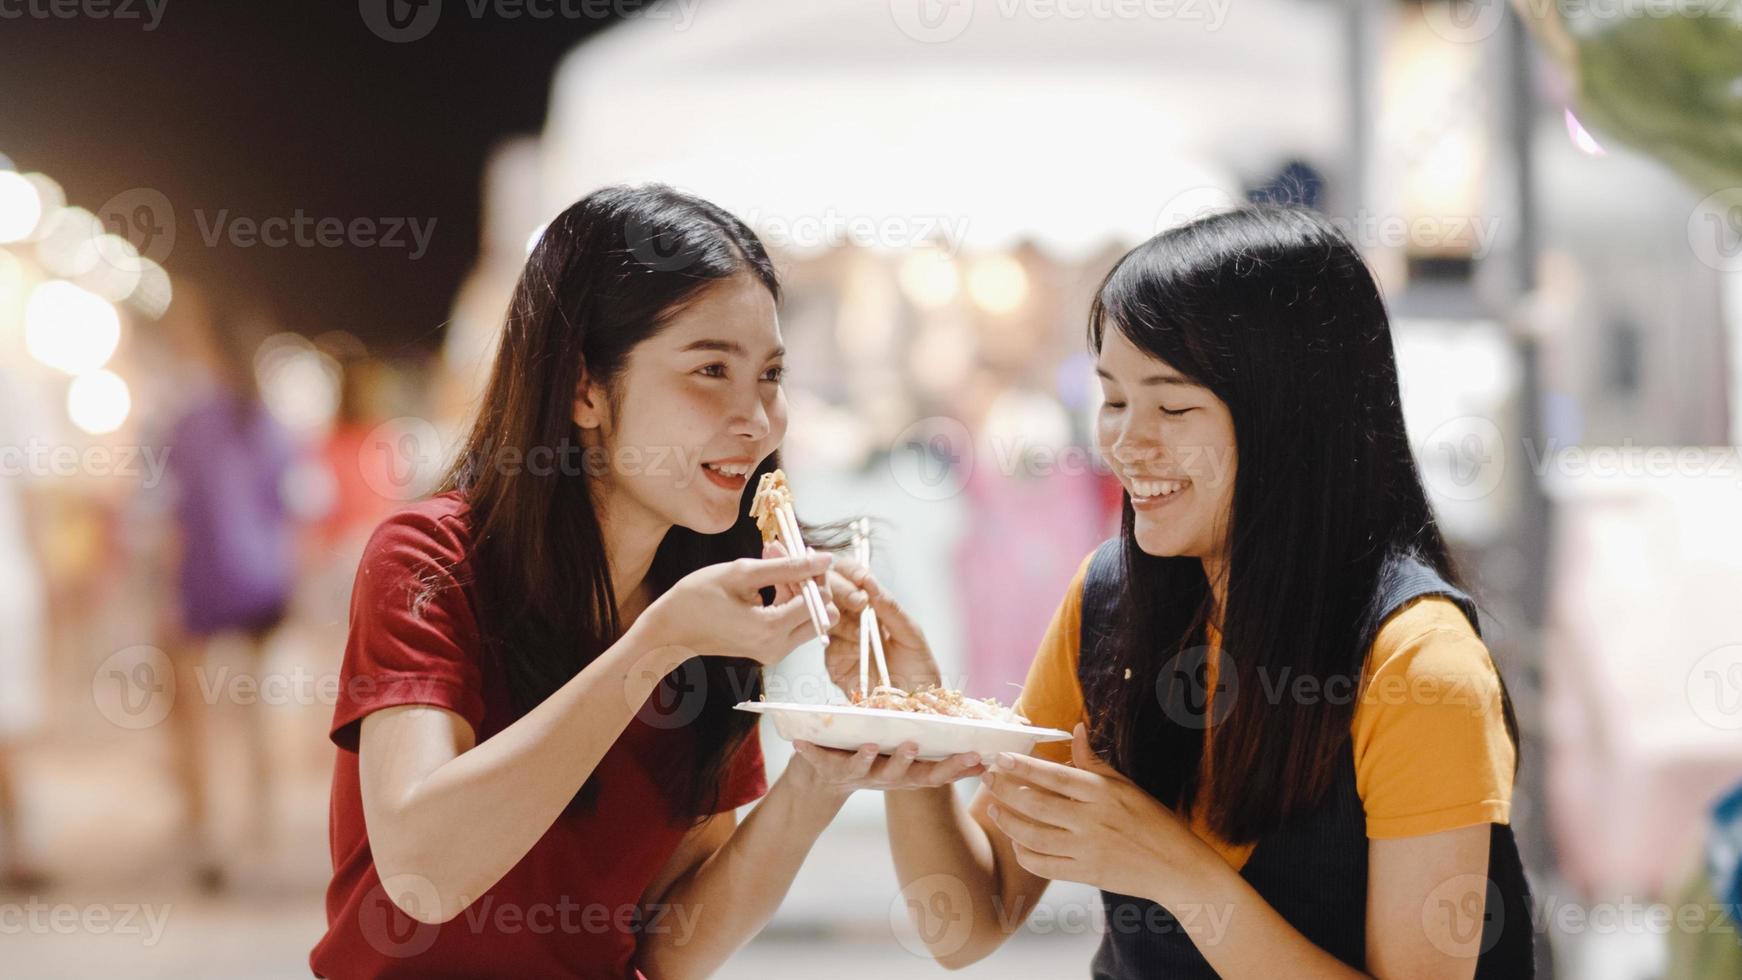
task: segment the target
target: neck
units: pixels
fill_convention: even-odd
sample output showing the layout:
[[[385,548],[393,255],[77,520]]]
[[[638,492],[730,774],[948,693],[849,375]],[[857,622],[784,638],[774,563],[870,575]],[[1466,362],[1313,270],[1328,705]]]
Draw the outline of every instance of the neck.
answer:
[[[625,628],[647,603],[643,590],[657,549],[672,525],[615,492],[608,491],[598,497],[598,517],[619,615]]]

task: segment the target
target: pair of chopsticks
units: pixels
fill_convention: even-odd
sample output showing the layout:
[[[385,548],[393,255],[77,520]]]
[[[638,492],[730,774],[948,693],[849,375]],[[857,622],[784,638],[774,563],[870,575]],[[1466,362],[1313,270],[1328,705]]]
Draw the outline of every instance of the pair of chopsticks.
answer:
[[[792,556],[804,556],[813,553],[804,543],[798,522],[790,502],[783,496],[780,503],[772,508],[785,551]],[[802,584],[801,592],[813,625],[821,644],[826,647],[829,643],[826,605],[814,580],[808,579]]]
[[[868,603],[860,619],[859,654],[859,675],[861,696],[870,695],[868,651],[874,656],[882,687],[891,687],[880,630],[874,609]],[[853,522],[853,534],[852,543],[856,561],[868,570],[871,559],[870,523],[868,518],[859,518]]]

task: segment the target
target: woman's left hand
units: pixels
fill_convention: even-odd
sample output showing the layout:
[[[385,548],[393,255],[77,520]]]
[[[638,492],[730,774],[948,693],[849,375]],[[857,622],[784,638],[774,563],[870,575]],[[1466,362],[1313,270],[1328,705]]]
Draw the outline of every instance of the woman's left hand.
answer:
[[[911,742],[904,743],[891,755],[880,754],[875,745],[867,745],[855,752],[828,748],[804,741],[795,741],[795,765],[801,765],[817,784],[844,796],[860,789],[892,791],[933,788],[947,785],[963,778],[984,774],[984,769],[978,754],[959,754],[935,761],[918,760],[918,746]]]
[[[1227,865],[1180,817],[1091,752],[1083,724],[1074,729],[1072,767],[1007,752],[992,760],[982,783],[996,799],[989,813],[998,828],[1010,838],[1020,865],[1037,876],[1085,883],[1118,894],[1148,898],[1168,908],[1185,884]]]

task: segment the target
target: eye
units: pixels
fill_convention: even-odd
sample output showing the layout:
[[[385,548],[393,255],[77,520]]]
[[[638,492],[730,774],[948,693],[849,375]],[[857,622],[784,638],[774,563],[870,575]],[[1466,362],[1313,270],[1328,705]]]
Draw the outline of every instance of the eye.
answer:
[[[1195,406],[1181,409],[1169,409],[1165,407],[1160,408],[1163,415],[1170,417],[1177,417],[1182,416],[1190,412],[1195,410]]]
[[[1116,410],[1125,408],[1125,403],[1115,401],[1107,400],[1103,402],[1102,408],[1108,410]]]
[[[722,378],[726,377],[726,366],[722,363],[717,362],[706,365],[697,371],[696,373],[712,378]]]
[[[766,382],[778,384],[784,380],[785,374],[785,370],[784,366],[777,365],[768,369],[764,374],[762,380]]]

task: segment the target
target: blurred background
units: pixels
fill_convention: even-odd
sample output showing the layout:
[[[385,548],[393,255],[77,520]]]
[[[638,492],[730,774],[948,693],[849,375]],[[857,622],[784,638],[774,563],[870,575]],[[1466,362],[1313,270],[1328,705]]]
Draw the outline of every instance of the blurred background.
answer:
[[[1543,975],[1625,979],[1742,976],[1735,921],[1740,803],[1716,807],[1742,780],[1742,402],[1742,16],[1725,0],[736,0],[378,0],[320,5],[143,0],[0,1],[0,975],[298,977],[323,927],[330,720],[355,560],[373,524],[429,488],[469,417],[517,271],[546,219],[601,184],[662,180],[718,202],[754,225],[783,267],[792,423],[784,457],[806,519],[881,518],[877,569],[923,622],[949,673],[976,695],[1010,698],[1078,561],[1115,527],[1119,491],[1088,441],[1098,394],[1083,341],[1088,300],[1114,258],[1161,229],[1242,200],[1289,200],[1325,210],[1364,251],[1388,293],[1411,433],[1435,503],[1478,589],[1488,641],[1516,697],[1526,747],[1513,817],[1532,877]],[[841,978],[938,973],[907,930],[875,796],[862,793],[822,839],[774,923],[722,975],[766,978],[825,968]],[[1030,926],[969,975],[1054,978],[1086,973],[1101,910],[1091,889],[1056,884]],[[777,684],[823,699],[814,645],[782,665]],[[211,394],[221,388],[254,395],[248,426],[213,425]],[[193,610],[285,608],[207,637]],[[178,577],[175,558],[190,549],[231,574]],[[786,745],[767,734],[771,771],[786,764]]]

